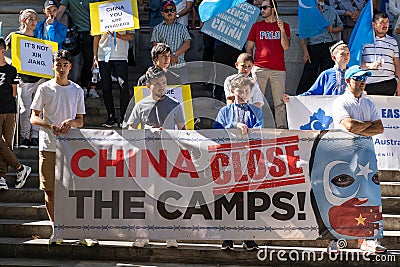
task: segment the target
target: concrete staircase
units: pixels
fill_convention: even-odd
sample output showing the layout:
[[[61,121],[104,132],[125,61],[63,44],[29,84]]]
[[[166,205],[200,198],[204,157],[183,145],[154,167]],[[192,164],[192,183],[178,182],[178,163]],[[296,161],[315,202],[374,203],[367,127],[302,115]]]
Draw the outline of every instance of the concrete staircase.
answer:
[[[220,241],[180,241],[180,248],[172,250],[166,248],[164,241],[153,241],[150,246],[142,249],[132,248],[132,241],[109,241],[101,240],[99,247],[85,247],[77,244],[77,240],[68,240],[60,246],[50,246],[46,243],[52,232],[45,209],[43,192],[38,189],[39,184],[38,171],[38,149],[28,148],[30,149],[15,149],[15,153],[22,162],[32,167],[32,173],[23,189],[13,189],[15,182],[15,173],[11,172],[6,177],[10,190],[0,192],[0,265],[8,265],[12,258],[25,259],[57,259],[62,262],[73,260],[95,260],[107,262],[122,261],[137,262],[156,262],[182,264],[208,264],[261,265],[272,264],[280,266],[284,263],[274,256],[267,262],[258,260],[256,252],[246,252],[237,245],[234,252],[228,252],[220,251]],[[389,248],[391,253],[395,255],[400,243],[400,171],[381,171],[381,184],[385,230],[382,244]],[[310,250],[322,256],[325,251],[329,241],[325,240],[313,241],[292,241],[278,240],[276,241],[258,241],[258,243],[267,246],[269,250],[273,249],[277,250],[294,251]],[[101,97],[100,99],[86,99],[87,114],[85,118],[85,128],[97,128],[106,120],[106,113]],[[210,113],[210,102],[203,98],[198,98],[194,110],[196,115],[206,110]],[[192,84],[192,96],[197,97],[209,97],[211,93],[199,84]],[[130,67],[130,84],[135,84],[137,78],[144,72],[143,68]],[[311,266],[319,266],[323,264],[335,265],[339,263],[324,256],[323,261],[314,262],[309,260],[302,263]],[[350,252],[358,253],[356,241],[349,241],[347,246]],[[118,101],[119,94],[116,86],[114,86],[114,101],[118,109]],[[393,262],[384,262],[378,266],[393,266]],[[26,266],[26,260],[22,263],[14,266]],[[296,261],[288,261],[284,264],[296,263]],[[349,265],[356,265],[358,262],[352,261]],[[363,264],[372,265],[373,263],[364,261]],[[396,256],[395,260],[399,262],[400,258]],[[101,89],[98,94],[102,95]]]

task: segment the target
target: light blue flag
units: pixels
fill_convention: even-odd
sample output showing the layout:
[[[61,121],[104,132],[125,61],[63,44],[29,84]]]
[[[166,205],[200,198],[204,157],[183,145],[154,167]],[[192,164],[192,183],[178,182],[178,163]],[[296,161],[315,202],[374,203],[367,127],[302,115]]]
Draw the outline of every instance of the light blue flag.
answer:
[[[300,39],[307,38],[314,36],[326,30],[329,24],[323,16],[317,7],[316,0],[298,0],[298,33]]]
[[[206,21],[227,10],[235,6],[244,2],[246,1],[244,0],[203,0],[199,6],[199,14],[201,21],[205,22]]]
[[[350,54],[351,57],[349,62],[348,67],[355,65],[361,65],[362,55],[362,49],[364,45],[369,44],[373,44],[375,40],[374,39],[374,32],[372,26],[373,12],[371,0],[367,2],[367,3],[360,14],[358,18],[354,28],[352,32],[348,46],[349,46]]]

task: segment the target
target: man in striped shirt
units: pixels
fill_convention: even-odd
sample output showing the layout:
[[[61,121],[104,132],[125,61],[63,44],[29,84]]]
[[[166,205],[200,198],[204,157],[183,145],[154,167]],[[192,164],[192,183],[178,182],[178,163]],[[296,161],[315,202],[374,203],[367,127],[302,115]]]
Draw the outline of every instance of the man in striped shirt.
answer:
[[[400,69],[399,50],[397,40],[387,34],[389,27],[389,19],[386,13],[378,13],[374,15],[372,23],[375,35],[375,43],[366,45],[363,47],[362,60],[362,67],[371,70],[372,76],[367,80],[367,84],[365,90],[369,95],[387,95],[391,96],[395,95],[400,96],[400,85],[395,78],[395,76],[400,77]]]
[[[190,47],[191,38],[187,29],[184,25],[177,22],[176,20],[177,16],[176,7],[173,1],[169,0],[162,1],[162,14],[164,21],[155,27],[152,34],[151,38],[151,42],[153,46],[159,43],[164,43],[168,45],[171,49],[171,53],[170,58],[171,63],[170,68],[175,68],[174,72],[178,74],[184,79],[187,75],[186,69],[184,69],[185,61],[184,57],[185,53]]]

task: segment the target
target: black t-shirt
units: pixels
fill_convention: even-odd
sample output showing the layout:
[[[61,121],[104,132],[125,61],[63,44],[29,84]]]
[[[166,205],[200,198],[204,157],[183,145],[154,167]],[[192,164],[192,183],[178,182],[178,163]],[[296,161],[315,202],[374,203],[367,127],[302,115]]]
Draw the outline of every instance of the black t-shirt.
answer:
[[[21,81],[25,83],[35,83],[41,79],[41,77],[38,77],[24,74],[20,74]],[[12,32],[7,36],[5,40],[6,44],[7,45],[10,50],[11,48],[11,42],[12,34],[16,34],[25,35],[20,32],[21,31],[15,31],[17,32]]]
[[[17,73],[16,68],[8,64],[3,65],[5,66],[0,66],[0,114],[12,113],[16,113],[17,111],[16,103],[15,98],[13,95],[13,91],[12,84],[17,84],[18,80],[16,79]]]

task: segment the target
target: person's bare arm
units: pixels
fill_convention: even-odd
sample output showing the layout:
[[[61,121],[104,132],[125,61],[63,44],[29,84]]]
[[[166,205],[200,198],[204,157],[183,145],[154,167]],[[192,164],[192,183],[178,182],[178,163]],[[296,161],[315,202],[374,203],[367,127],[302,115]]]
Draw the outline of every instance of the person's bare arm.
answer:
[[[352,119],[349,116],[348,118],[344,118],[340,123],[342,124],[345,129],[352,133],[360,135],[368,136],[372,136],[374,135],[383,133],[383,125],[381,120],[379,120],[372,122],[366,121],[368,122],[363,122],[358,120]]]
[[[190,49],[191,40],[189,39],[187,40],[185,40],[181,46],[177,50],[174,54],[171,54],[171,63],[177,64],[179,60],[178,59],[179,55],[183,54],[189,49]]]
[[[281,19],[277,20],[278,26],[280,28],[281,32],[281,45],[284,50],[288,50],[290,46],[290,40],[287,35],[286,31],[284,27],[284,23]]]
[[[400,81],[399,83],[400,75],[400,59],[398,57],[394,57],[393,59],[395,68],[395,75],[397,76],[398,80],[396,90],[396,95],[399,96],[400,96]]]
[[[66,6],[61,4],[58,9],[56,17],[58,21],[60,21],[62,17],[66,10]]]
[[[186,130],[186,126],[185,123],[177,123],[177,126],[179,130]]]
[[[254,41],[248,40],[247,43],[246,48],[246,52],[251,55],[253,56],[253,51],[255,43]]]
[[[100,38],[101,37],[100,35],[96,35],[95,37],[94,35],[93,44],[93,57],[94,55],[92,70],[93,72],[93,68],[96,67],[98,68],[99,67],[98,60],[98,50]]]
[[[303,51],[303,62],[306,63],[308,62],[311,63],[311,61],[307,45],[308,42],[306,38],[302,38],[304,39],[300,39],[300,45]]]
[[[186,7],[178,13],[179,17],[181,17],[187,14],[191,11],[193,4],[193,2],[186,2]]]
[[[190,49],[191,44],[191,40],[189,39],[184,41],[181,47],[179,47],[175,53],[175,57],[176,55],[177,57],[182,54],[183,54],[189,49]]]
[[[17,84],[12,84],[13,93],[13,97],[16,97],[17,95]]]
[[[83,114],[77,114],[75,118],[76,119],[69,119],[65,120],[61,123],[60,132],[61,133],[68,133],[69,131],[72,127],[76,128],[80,128],[83,126],[84,122],[83,118]]]
[[[33,125],[35,125],[48,128],[52,130],[53,134],[58,135],[59,135],[60,128],[57,126],[56,125],[47,123],[47,122],[40,117],[40,115],[41,111],[37,110],[32,110],[30,121]]]
[[[117,32],[116,35],[116,36],[118,39],[130,41],[134,39],[134,33],[132,32],[128,32],[125,34],[121,34]]]

